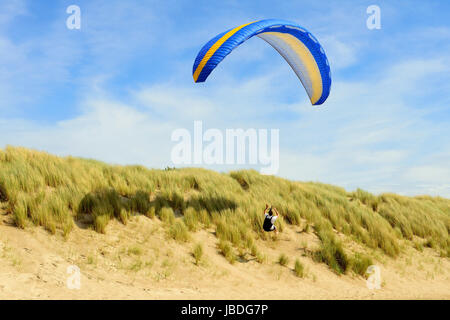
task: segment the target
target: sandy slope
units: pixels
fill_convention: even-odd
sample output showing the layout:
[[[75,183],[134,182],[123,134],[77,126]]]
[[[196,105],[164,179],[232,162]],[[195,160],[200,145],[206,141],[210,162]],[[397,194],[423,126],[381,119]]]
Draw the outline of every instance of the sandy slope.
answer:
[[[318,264],[302,254],[304,244],[311,248],[318,242],[313,234],[300,233],[293,229],[282,234],[277,241],[267,244],[259,243],[260,248],[268,257],[267,262],[261,265],[249,258],[231,265],[217,252],[216,245],[217,241],[211,231],[202,231],[194,234],[194,239],[189,244],[180,244],[168,239],[159,221],[135,216],[126,227],[115,221],[110,222],[106,235],[76,227],[67,240],[58,235],[51,235],[39,228],[30,228],[24,231],[9,225],[8,216],[2,216],[0,221],[0,299],[114,299],[331,299],[450,299],[450,263],[448,259],[438,258],[434,251],[427,249],[421,253],[411,248],[399,258],[393,260],[377,255],[376,260],[382,271],[383,288],[379,290],[368,290],[364,278],[353,276],[337,276],[323,264]],[[81,270],[81,288],[77,290],[67,289],[66,282],[68,277],[67,268],[71,265],[77,265]],[[199,242],[204,243],[205,261],[199,266],[194,265],[190,252],[193,244]],[[299,258],[307,267],[307,277],[303,279],[297,278],[292,271],[294,259]],[[285,267],[275,264],[279,252],[278,247],[290,256],[289,266]]]

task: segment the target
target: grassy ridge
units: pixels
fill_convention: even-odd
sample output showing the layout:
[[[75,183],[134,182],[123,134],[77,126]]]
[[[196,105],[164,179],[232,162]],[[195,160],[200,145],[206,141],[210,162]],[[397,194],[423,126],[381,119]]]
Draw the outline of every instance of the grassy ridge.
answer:
[[[321,246],[312,258],[327,264],[338,273],[344,273],[351,269],[358,272],[371,262],[369,257],[348,253],[336,234],[341,234],[367,247],[381,251],[392,257],[400,253],[404,244],[433,247],[441,256],[450,257],[450,200],[437,197],[407,197],[391,194],[376,196],[362,190],[350,192],[338,187],[317,183],[306,183],[294,182],[271,176],[264,176],[252,170],[237,171],[227,174],[195,168],[160,170],[152,170],[139,166],[111,166],[101,162],[70,157],[62,158],[22,148],[8,147],[0,153],[0,201],[7,203],[7,209],[18,227],[24,228],[30,225],[40,225],[52,233],[61,232],[66,235],[71,231],[76,221],[83,221],[99,232],[106,232],[106,226],[111,219],[118,219],[125,224],[131,214],[140,214],[161,219],[167,227],[169,236],[180,241],[189,241],[190,233],[203,228],[214,227],[223,254],[233,263],[238,256],[248,252],[259,260],[264,260],[255,243],[256,239],[265,239],[268,235],[261,230],[263,204],[270,203],[279,209],[281,217],[277,223],[281,231],[290,225],[297,225],[315,231],[321,242]]]

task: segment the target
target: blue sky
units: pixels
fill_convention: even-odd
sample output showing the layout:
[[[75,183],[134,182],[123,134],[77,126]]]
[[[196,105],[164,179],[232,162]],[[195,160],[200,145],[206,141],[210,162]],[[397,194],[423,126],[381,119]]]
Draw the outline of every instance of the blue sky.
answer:
[[[120,164],[138,164],[158,168],[170,165],[171,133],[176,128],[192,129],[194,120],[202,120],[205,128],[280,128],[280,176],[295,180],[318,181],[340,185],[350,190],[360,187],[376,193],[393,192],[412,195],[425,193],[450,197],[450,42],[449,1],[329,1],[325,3],[314,1],[100,1],[93,0],[37,1],[5,0],[0,3],[0,147],[19,145],[63,155],[83,156]],[[331,64],[333,83],[330,97],[322,107],[313,108],[294,73],[276,51],[259,39],[252,38],[226,58],[204,84],[193,84],[192,65],[198,51],[210,38],[227,29],[247,22],[266,18],[276,18],[295,21],[313,33],[324,47]],[[81,8],[81,30],[66,29],[66,8],[73,3]],[[373,3],[381,8],[381,30],[368,30],[366,8]],[[238,167],[207,167],[227,171]]]

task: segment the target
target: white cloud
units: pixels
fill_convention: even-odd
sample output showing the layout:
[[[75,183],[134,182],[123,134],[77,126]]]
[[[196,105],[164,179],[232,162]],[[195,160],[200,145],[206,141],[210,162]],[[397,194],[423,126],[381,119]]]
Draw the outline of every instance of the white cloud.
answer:
[[[345,41],[339,39],[335,36],[329,36],[321,38],[321,43],[325,49],[328,59],[334,70],[345,68],[351,66],[357,62],[357,54],[358,50],[355,44],[350,42],[349,40]]]
[[[185,88],[180,88],[176,90],[172,87],[167,85],[158,85],[146,88],[145,88],[134,93],[137,100],[143,106],[157,115],[166,118],[181,120],[187,117],[195,117],[199,119],[210,117],[214,114],[214,103],[209,99],[200,95],[194,95],[192,90],[189,90]]]
[[[163,167],[169,164],[170,146],[170,132],[172,128],[170,124],[157,122],[144,113],[138,111],[133,107],[106,100],[92,100],[86,102],[81,115],[73,119],[59,122],[55,125],[47,126],[21,120],[7,120],[0,121],[1,132],[1,141],[3,145],[8,144],[24,146],[47,151],[60,155],[71,155],[97,159],[113,163],[124,164],[142,164],[151,167]]]
[[[9,23],[15,18],[18,16],[22,15],[27,14],[27,11],[25,3],[23,0],[11,0],[7,1],[3,1],[0,5],[0,27]]]
[[[421,166],[414,166],[405,171],[404,178],[410,181],[415,181],[420,184],[423,183],[432,183],[438,185],[445,185],[450,186],[450,167],[446,167],[437,165],[425,165]]]

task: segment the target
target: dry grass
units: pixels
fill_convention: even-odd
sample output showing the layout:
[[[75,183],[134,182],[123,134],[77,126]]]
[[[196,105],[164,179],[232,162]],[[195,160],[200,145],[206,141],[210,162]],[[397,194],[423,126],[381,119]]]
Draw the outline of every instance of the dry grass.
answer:
[[[305,271],[304,265],[299,261],[301,260],[296,259],[294,267],[294,272],[297,277],[304,278],[306,274]]]
[[[195,264],[198,266],[203,257],[203,247],[201,243],[198,243],[198,245],[197,243],[193,249],[192,254],[195,260]]]
[[[98,161],[70,157],[62,158],[22,148],[8,147],[0,152],[0,201],[6,203],[6,212],[12,215],[17,226],[23,228],[33,225],[42,226],[51,233],[69,234],[75,223],[92,228],[104,234],[111,219],[117,219],[126,225],[129,216],[139,214],[160,219],[171,237],[179,241],[189,241],[189,233],[213,227],[219,240],[219,249],[229,261],[235,261],[234,248],[243,254],[250,253],[261,262],[265,259],[255,246],[255,240],[265,241],[270,237],[261,229],[263,205],[269,203],[278,208],[281,215],[277,222],[277,227],[281,232],[290,226],[301,226],[308,232],[314,231],[322,243],[314,257],[338,273],[344,273],[351,269],[360,275],[370,259],[348,255],[348,249],[338,239],[337,234],[341,234],[363,246],[393,257],[400,254],[403,242],[420,250],[425,246],[436,251],[437,255],[450,257],[450,200],[438,197],[406,197],[393,194],[374,195],[359,189],[354,192],[348,192],[341,188],[324,184],[294,182],[271,176],[264,176],[252,170],[235,171],[228,174],[193,168],[179,169],[153,170],[138,166],[111,166]]]
[[[232,246],[228,241],[220,240],[218,246],[219,249],[221,254],[232,264],[235,263],[236,259],[236,255],[234,254]]]
[[[175,222],[169,226],[169,230],[168,230],[170,237],[177,241],[184,242],[188,242],[190,239],[190,235],[188,230],[186,226],[183,221],[177,221]]]
[[[278,263],[282,266],[286,266],[288,264],[289,260],[288,256],[286,254],[282,253],[281,253],[278,259]]]

